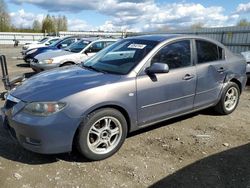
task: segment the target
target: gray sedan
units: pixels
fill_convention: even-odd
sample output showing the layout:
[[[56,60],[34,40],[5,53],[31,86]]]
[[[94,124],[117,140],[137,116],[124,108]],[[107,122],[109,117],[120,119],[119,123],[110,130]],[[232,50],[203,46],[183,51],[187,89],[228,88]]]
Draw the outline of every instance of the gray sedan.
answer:
[[[49,154],[67,152],[71,151],[73,146],[76,146],[82,155],[91,160],[102,160],[116,153],[122,145],[128,133],[168,119],[211,107],[217,112],[224,115],[232,113],[237,107],[241,93],[244,89],[246,82],[246,64],[244,59],[233,54],[223,45],[210,39],[194,36],[170,35],[155,35],[129,38],[119,41],[108,47],[89,59],[85,63],[78,66],[65,67],[41,73],[25,81],[19,86],[9,92],[5,106],[2,110],[2,116],[3,124],[24,148],[35,152]]]

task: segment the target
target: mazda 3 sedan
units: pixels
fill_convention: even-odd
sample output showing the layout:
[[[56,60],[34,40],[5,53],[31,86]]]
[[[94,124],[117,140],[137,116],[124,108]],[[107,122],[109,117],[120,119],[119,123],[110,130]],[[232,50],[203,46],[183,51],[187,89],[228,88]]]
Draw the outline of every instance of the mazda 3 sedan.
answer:
[[[1,115],[4,127],[9,130],[12,135],[24,148],[39,153],[50,154],[67,152],[71,151],[73,146],[77,146],[80,153],[85,157],[91,160],[102,160],[116,153],[122,145],[128,133],[165,120],[207,108],[212,107],[219,113],[225,115],[232,113],[237,107],[241,93],[244,89],[246,82],[246,63],[244,59],[231,53],[226,47],[215,41],[206,38],[195,36],[171,35],[151,35],[134,37],[121,40],[106,48],[78,66],[65,67],[41,73],[25,81],[19,86],[10,91]]]

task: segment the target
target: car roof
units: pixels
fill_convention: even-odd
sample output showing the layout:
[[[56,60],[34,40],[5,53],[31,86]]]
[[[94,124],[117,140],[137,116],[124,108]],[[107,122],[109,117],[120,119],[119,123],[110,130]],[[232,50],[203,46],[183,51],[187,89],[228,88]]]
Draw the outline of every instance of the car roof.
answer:
[[[151,35],[143,35],[131,37],[128,38],[131,39],[136,39],[145,40],[161,42],[171,39],[186,38],[202,39],[207,40],[213,42],[218,42],[213,40],[213,39],[202,36],[192,35],[176,34],[153,34]]]
[[[99,38],[95,40],[93,41],[117,41],[119,39],[109,38]]]
[[[156,34],[154,35],[145,35],[130,37],[127,38],[132,39],[147,40],[152,41],[163,42],[163,41],[175,38],[178,38],[182,36],[182,37],[185,35],[175,34]]]

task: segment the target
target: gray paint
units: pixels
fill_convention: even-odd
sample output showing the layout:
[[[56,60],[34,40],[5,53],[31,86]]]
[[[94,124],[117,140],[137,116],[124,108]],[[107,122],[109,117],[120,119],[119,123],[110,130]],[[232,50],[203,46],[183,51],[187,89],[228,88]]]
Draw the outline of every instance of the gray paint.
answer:
[[[71,150],[74,136],[79,125],[87,116],[91,111],[107,106],[118,107],[127,113],[129,120],[129,131],[131,132],[146,126],[168,119],[212,106],[216,104],[220,98],[222,90],[231,79],[237,79],[244,87],[246,83],[246,65],[243,58],[234,55],[225,48],[226,54],[226,61],[212,62],[196,66],[195,56],[192,56],[193,64],[191,67],[170,70],[170,73],[158,74],[153,78],[145,73],[145,69],[149,66],[151,57],[164,46],[171,42],[188,39],[192,41],[195,39],[203,39],[217,44],[224,48],[220,43],[204,38],[193,36],[192,37],[177,35],[143,36],[137,38],[152,40],[156,40],[160,42],[128,75],[116,75],[99,73],[76,66],[68,67],[45,72],[31,78],[26,81],[14,90],[10,92],[11,95],[21,100],[20,104],[16,105],[11,109],[5,110],[11,127],[16,131],[18,139],[22,146],[30,150],[41,153],[54,153],[67,152]],[[36,117],[22,112],[22,107],[28,102],[34,101],[60,101],[68,103],[66,107],[63,111],[48,117]],[[22,135],[23,135],[43,141],[40,146],[33,146],[22,141]],[[221,74],[217,71],[222,65],[225,69],[225,72]],[[187,74],[193,75],[190,79],[184,79]],[[195,54],[195,48],[191,49]]]

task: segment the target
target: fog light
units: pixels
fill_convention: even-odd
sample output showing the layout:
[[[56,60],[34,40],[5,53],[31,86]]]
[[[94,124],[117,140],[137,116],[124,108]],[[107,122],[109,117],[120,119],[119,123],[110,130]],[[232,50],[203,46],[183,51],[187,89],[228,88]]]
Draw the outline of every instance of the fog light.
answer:
[[[34,145],[38,146],[42,144],[41,143],[40,141],[29,137],[25,137],[25,142],[28,144]]]

